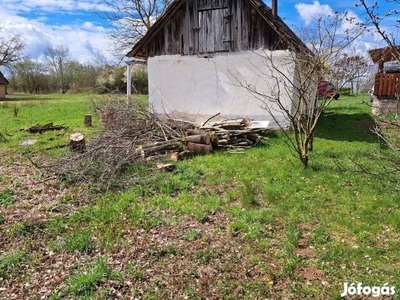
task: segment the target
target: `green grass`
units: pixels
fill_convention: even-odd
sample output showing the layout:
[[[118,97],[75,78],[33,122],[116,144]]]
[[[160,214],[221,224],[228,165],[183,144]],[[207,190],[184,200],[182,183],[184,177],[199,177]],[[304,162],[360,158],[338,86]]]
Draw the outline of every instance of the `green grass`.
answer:
[[[19,94],[7,96],[7,101],[0,101],[0,151],[11,150],[21,153],[29,153],[41,151],[45,149],[65,145],[69,140],[69,135],[76,132],[80,132],[86,135],[93,131],[93,128],[86,128],[83,124],[83,119],[85,114],[92,114],[94,127],[99,129],[99,122],[95,111],[93,102],[99,97],[88,94],[66,95],[51,94],[47,95],[36,95]],[[65,130],[53,131],[48,131],[41,134],[32,134],[23,130],[38,124],[43,125],[51,122],[55,125],[63,125],[69,128]],[[28,146],[19,146],[25,140],[35,140],[36,144]],[[19,109],[17,115],[14,114],[15,108]]]
[[[65,287],[61,294],[67,297],[80,297],[84,299],[99,297],[112,298],[112,291],[117,290],[126,297],[149,299],[178,298],[202,299],[207,298],[232,299],[337,299],[344,281],[382,286],[386,282],[399,288],[400,262],[398,251],[400,244],[400,196],[399,173],[380,175],[376,172],[360,172],[359,165],[367,166],[371,170],[388,162],[377,157],[391,157],[393,151],[381,146],[369,127],[371,123],[370,108],[362,102],[369,99],[367,94],[341,97],[324,112],[319,124],[310,156],[309,168],[303,169],[296,156],[288,149],[284,134],[269,134],[262,145],[239,154],[220,151],[178,162],[175,171],[168,173],[154,170],[150,162],[129,167],[123,176],[135,176],[141,180],[126,190],[113,190],[106,194],[85,194],[75,183],[70,195],[64,197],[56,207],[63,207],[66,212],[46,215],[46,222],[39,233],[28,220],[10,225],[7,211],[2,211],[5,221],[1,228],[8,226],[8,246],[21,235],[25,238],[20,245],[22,250],[31,251],[38,257],[44,256],[43,252],[34,247],[35,241],[40,239],[42,247],[51,249],[56,254],[73,260],[80,256],[80,261],[69,268],[69,274],[57,288]],[[80,112],[72,112],[71,120],[67,118],[68,126],[77,130],[84,129],[81,124],[87,101],[76,98]],[[99,256],[99,252],[118,268],[117,276],[105,260],[96,260],[91,267],[78,267]],[[324,276],[307,280],[301,271],[308,268],[322,271]],[[70,100],[66,98],[58,101],[41,100],[32,107],[41,106],[40,111],[46,111],[46,106]],[[9,133],[22,126],[22,119],[12,124],[2,125]],[[9,142],[2,142],[0,147],[16,149],[14,135]],[[48,120],[58,119],[54,110],[47,115]],[[13,112],[0,108],[0,117]],[[51,141],[44,141],[42,146],[46,147]],[[2,205],[12,210],[14,205]],[[82,195],[90,198],[83,202]],[[305,250],[310,250],[307,255],[301,253]]]
[[[0,191],[0,205],[2,205],[6,207],[10,206],[18,200],[19,199],[15,196],[15,192],[12,189],[8,188],[4,189],[5,190]]]
[[[78,270],[66,280],[67,286],[63,294],[70,296],[81,297],[84,299],[94,299],[98,288],[101,283],[107,280],[116,280],[120,279],[120,275],[116,272],[112,271],[108,265],[106,260],[99,258],[93,264],[90,268],[81,270],[81,269]]]
[[[7,279],[10,280],[10,279],[14,279],[23,268],[23,264],[28,260],[26,252],[22,251],[19,251],[15,252],[4,254],[0,256],[0,281]]]

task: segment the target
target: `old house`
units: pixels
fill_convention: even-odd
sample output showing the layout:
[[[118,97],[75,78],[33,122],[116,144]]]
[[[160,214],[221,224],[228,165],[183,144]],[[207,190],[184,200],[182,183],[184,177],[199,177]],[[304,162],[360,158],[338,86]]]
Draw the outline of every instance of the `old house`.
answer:
[[[199,124],[218,114],[218,119],[230,119],[247,117],[256,121],[269,121],[272,127],[277,127],[275,122],[261,105],[265,105],[247,90],[246,86],[266,94],[274,81],[266,75],[271,73],[270,61],[266,57],[273,57],[276,66],[282,63],[291,55],[290,51],[298,51],[304,47],[303,43],[282,20],[277,14],[277,1],[273,0],[271,9],[259,0],[174,0],[165,13],[155,23],[126,56],[148,60],[149,100],[156,112],[174,118],[189,120]],[[277,108],[275,119],[285,126],[289,123]],[[282,93],[281,97],[289,108],[293,95]],[[291,66],[286,65],[284,70],[294,70],[295,66],[293,60]],[[288,78],[293,78],[294,74],[287,73]]]
[[[1,71],[0,72],[0,100],[1,100],[5,99],[6,93],[6,85],[9,84],[8,80],[5,78]]]
[[[400,52],[400,46],[389,47],[371,50],[369,52],[371,58],[374,63],[378,65],[378,70],[375,75],[374,86],[372,91],[373,111],[375,115],[391,113],[400,113],[400,105],[398,97],[400,96],[400,66],[399,62]]]

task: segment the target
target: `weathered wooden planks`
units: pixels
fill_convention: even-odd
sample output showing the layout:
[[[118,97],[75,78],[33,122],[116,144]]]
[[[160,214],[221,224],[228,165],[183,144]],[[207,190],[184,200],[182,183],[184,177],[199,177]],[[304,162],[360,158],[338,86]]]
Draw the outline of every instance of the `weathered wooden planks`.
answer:
[[[266,20],[271,17],[268,8],[255,5],[254,1],[242,0],[181,0],[177,9],[162,23],[162,27],[154,35],[143,47],[141,53],[147,53],[147,55],[172,55],[176,54],[187,55],[221,52],[234,52],[258,49],[262,47],[269,49],[285,49],[286,44],[283,38],[278,36],[277,30],[282,30],[283,26],[276,25],[273,29],[270,24],[276,24],[276,20]]]
[[[396,73],[378,73],[375,77],[374,94],[377,96],[394,96],[397,94],[395,93],[400,93],[400,74]]]

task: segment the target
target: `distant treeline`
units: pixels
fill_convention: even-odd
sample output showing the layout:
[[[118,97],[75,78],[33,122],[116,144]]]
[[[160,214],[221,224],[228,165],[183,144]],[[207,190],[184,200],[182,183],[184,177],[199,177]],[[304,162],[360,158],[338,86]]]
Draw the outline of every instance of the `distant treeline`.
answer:
[[[118,91],[122,93],[126,92],[126,67],[115,67],[108,65],[84,64],[74,61],[69,61],[56,68],[44,63],[39,63],[29,59],[26,59],[15,64],[11,69],[11,75],[6,76],[10,83],[7,87],[7,93],[20,92],[35,94],[42,93],[105,93]],[[147,75],[147,70],[146,65],[134,65],[132,71],[131,87],[132,93],[148,94]]]

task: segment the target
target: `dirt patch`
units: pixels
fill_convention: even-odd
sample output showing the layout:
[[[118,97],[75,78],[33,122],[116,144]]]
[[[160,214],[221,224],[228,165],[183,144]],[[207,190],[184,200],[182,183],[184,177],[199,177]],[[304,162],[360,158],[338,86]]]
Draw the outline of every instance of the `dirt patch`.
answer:
[[[69,194],[69,189],[60,187],[58,180],[54,177],[43,177],[41,172],[34,167],[30,162],[13,162],[6,165],[0,166],[0,174],[2,174],[0,185],[0,192],[8,191],[10,201],[16,201],[10,205],[0,205],[0,214],[4,217],[5,221],[2,225],[2,229],[7,229],[8,225],[12,225],[18,223],[26,221],[33,221],[37,220],[44,221],[48,219],[50,214],[54,216],[59,208],[61,199],[65,197]],[[63,207],[64,210],[69,208]]]
[[[326,275],[326,274],[323,270],[317,269],[313,267],[299,267],[294,273],[306,280],[311,281],[315,280],[322,281],[325,279]]]
[[[315,225],[308,223],[298,223],[296,227],[297,227],[297,229],[301,231],[308,232],[312,231],[315,226]]]
[[[309,239],[308,237],[306,238],[300,238],[298,242],[298,247],[300,248],[304,248],[308,247],[309,243]]]
[[[295,251],[295,254],[301,257],[302,258],[308,259],[312,258],[316,256],[315,250],[312,248],[300,248]]]

